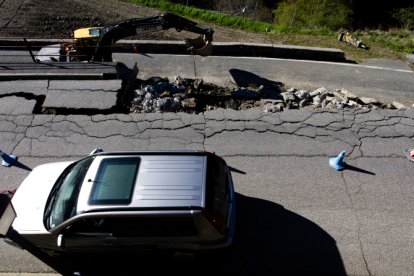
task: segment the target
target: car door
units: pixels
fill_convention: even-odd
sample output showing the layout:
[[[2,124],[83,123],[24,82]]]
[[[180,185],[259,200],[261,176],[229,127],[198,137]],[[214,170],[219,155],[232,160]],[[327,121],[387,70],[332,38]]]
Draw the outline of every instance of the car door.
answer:
[[[167,216],[159,214],[152,216],[130,216],[106,218],[103,222],[107,228],[112,229],[112,246],[113,250],[120,250],[140,252],[152,251],[167,248],[176,243],[193,237],[197,235],[197,230],[192,216],[186,215],[187,216],[179,215],[180,216],[171,215]]]
[[[106,218],[100,217],[87,217],[75,221],[58,234],[57,243],[58,247],[65,252],[100,252],[111,251],[116,239],[113,235],[113,231],[104,223]]]

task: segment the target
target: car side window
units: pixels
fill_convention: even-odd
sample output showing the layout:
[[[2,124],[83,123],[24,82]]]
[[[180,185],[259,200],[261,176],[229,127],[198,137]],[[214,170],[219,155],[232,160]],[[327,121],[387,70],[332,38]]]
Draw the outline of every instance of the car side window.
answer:
[[[75,222],[71,225],[67,227],[65,231],[67,235],[72,236],[112,236],[113,229],[110,228],[106,222],[107,218],[85,218]]]
[[[77,221],[68,227],[66,229],[66,235],[73,236],[103,236],[126,237],[140,237],[163,236],[191,236],[197,234],[197,230],[192,217],[106,217],[104,218],[88,218]]]
[[[119,237],[138,237],[183,236],[190,236],[198,234],[192,217],[169,217],[161,216],[159,217],[132,217],[116,218],[114,217],[107,220],[106,223],[110,224],[113,231],[114,236]]]

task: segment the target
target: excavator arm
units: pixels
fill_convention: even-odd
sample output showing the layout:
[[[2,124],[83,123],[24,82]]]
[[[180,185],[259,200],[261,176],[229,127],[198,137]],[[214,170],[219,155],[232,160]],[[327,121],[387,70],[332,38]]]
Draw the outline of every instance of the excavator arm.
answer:
[[[158,31],[174,28],[178,31],[184,30],[195,33],[200,34],[200,37],[193,39],[187,39],[186,42],[187,47],[195,53],[202,55],[210,55],[212,48],[211,44],[213,37],[213,30],[209,28],[177,15],[170,13],[166,13],[156,16],[143,18],[131,19],[123,21],[103,27],[97,42],[92,61],[112,61],[111,45],[122,38]]]

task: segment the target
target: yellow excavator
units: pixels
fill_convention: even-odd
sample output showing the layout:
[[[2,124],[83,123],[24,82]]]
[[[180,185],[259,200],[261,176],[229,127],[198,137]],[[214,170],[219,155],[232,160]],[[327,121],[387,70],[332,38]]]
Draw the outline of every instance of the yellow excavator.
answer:
[[[204,56],[210,55],[212,51],[213,30],[180,16],[170,13],[167,13],[156,16],[141,18],[135,18],[119,22],[102,27],[88,27],[75,30],[72,35],[72,41],[44,47],[39,51],[35,57],[36,62],[78,62],[82,61],[101,62],[112,62],[112,47],[115,42],[123,38],[134,36],[146,33],[160,31],[175,28],[178,32],[183,30],[199,34],[198,38],[192,39],[189,38],[184,41],[187,49],[193,53]]]

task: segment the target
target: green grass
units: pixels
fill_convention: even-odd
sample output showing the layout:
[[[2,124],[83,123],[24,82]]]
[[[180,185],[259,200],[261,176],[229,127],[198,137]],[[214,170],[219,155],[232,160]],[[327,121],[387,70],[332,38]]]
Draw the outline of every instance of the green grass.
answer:
[[[206,22],[210,22],[221,25],[254,31],[258,31],[260,30],[264,32],[266,28],[271,27],[271,24],[264,23],[255,21],[240,17],[234,16],[230,16],[223,14],[217,12],[204,10],[188,6],[172,3],[162,0],[122,0],[125,2],[129,2],[142,5],[153,8],[158,9],[165,12],[170,12],[174,13],[194,19],[201,20]]]
[[[197,20],[201,20],[205,22],[209,22],[220,25],[254,32],[263,32],[292,33],[312,35],[331,35],[333,32],[325,28],[319,29],[295,29],[284,26],[277,25],[264,22],[255,21],[245,17],[234,16],[212,11],[199,9],[194,7],[177,4],[162,0],[123,0],[121,1],[142,5],[160,10],[166,12],[170,12]]]
[[[256,21],[242,17],[227,15],[222,13],[206,10],[199,9],[194,7],[172,3],[165,0],[120,0],[153,8],[166,12],[170,12],[199,21],[212,23],[222,26],[258,33],[265,33],[286,44],[308,46],[312,46],[334,48],[342,49],[346,54],[348,60],[361,61],[367,58],[400,58],[409,53],[414,53],[414,32],[399,30],[391,30],[387,32],[382,31],[362,30],[356,30],[353,34],[371,48],[369,50],[359,49],[342,42],[337,41],[337,32],[325,28],[311,29],[291,28],[287,26],[279,25]]]
[[[367,38],[367,41],[384,45],[386,47],[394,51],[402,53],[414,53],[414,33],[404,30],[391,30],[387,32],[369,31],[364,32],[360,32],[361,37]]]

